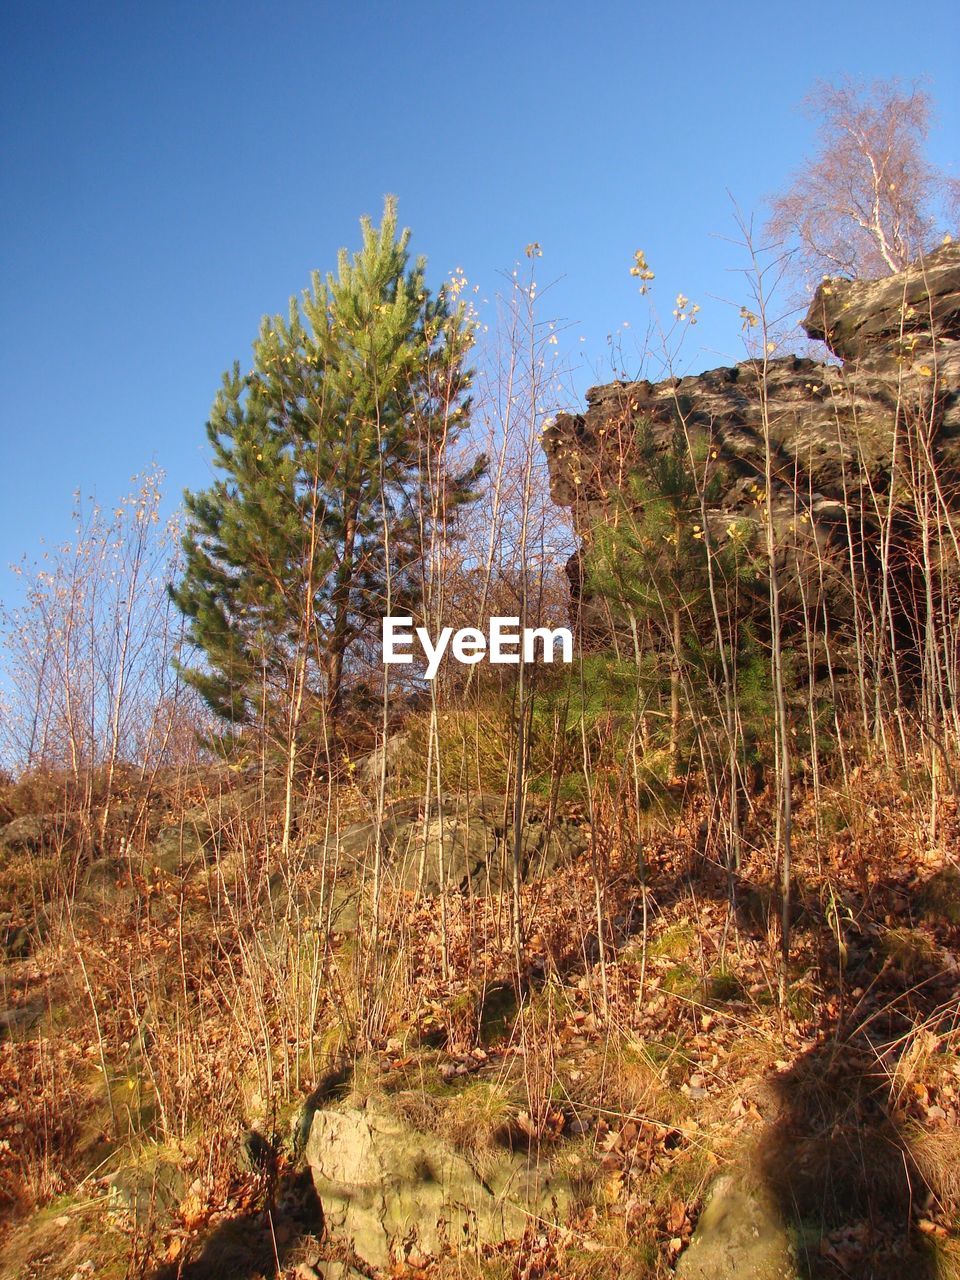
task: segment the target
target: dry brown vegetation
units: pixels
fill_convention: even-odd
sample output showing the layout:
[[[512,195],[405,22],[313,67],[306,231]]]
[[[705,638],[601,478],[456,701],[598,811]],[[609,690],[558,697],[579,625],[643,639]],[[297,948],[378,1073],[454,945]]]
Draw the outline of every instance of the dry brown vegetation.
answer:
[[[957,1023],[960,875],[957,865],[955,515],[928,450],[930,421],[902,411],[901,502],[875,494],[881,547],[889,552],[911,507],[929,584],[909,653],[891,642],[893,561],[880,557],[879,593],[852,578],[854,664],[824,692],[805,663],[823,663],[815,616],[790,639],[778,609],[780,546],[768,519],[758,554],[767,568],[762,697],[754,691],[753,759],[743,752],[747,692],[724,667],[704,693],[679,644],[639,697],[610,653],[589,654],[569,672],[539,667],[510,677],[450,670],[425,693],[370,682],[371,661],[351,671],[351,714],[296,741],[295,821],[288,806],[291,750],[253,729],[225,740],[202,717],[165,665],[176,637],[161,587],[171,572],[147,488],[115,529],[90,521],[34,590],[10,638],[19,682],[16,776],[3,785],[0,878],[4,954],[0,1065],[0,1183],[5,1277],[276,1275],[344,1253],[298,1200],[303,1116],[341,1090],[389,1097],[400,1111],[476,1159],[504,1144],[560,1158],[576,1193],[566,1221],[537,1223],[505,1246],[474,1241],[436,1258],[397,1257],[394,1277],[666,1276],[688,1244],[711,1181],[732,1166],[766,1190],[794,1231],[799,1270],[810,1277],[958,1275],[955,1229],[960,1189],[960,1027]],[[557,548],[570,542],[544,489],[536,431],[551,394],[534,289],[518,282],[509,298],[502,359],[484,399],[493,481],[465,542],[423,548],[435,571],[424,614],[434,625],[516,613],[527,623],[563,615]],[[381,832],[396,803],[430,815],[448,795],[494,794],[517,829],[534,812],[584,833],[584,853],[540,878],[520,875],[519,844],[503,838],[501,892],[450,886],[430,895],[399,889],[379,835],[370,861],[339,838],[360,821]],[[721,650],[729,617],[713,609]],[[754,314],[764,321],[763,275]]]

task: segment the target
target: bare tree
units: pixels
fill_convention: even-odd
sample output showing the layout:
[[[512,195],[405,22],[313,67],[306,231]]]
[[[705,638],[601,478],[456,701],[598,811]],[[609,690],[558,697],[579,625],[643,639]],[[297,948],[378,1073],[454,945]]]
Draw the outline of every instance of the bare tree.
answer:
[[[105,839],[121,770],[143,783],[152,779],[160,766],[170,762],[175,739],[183,734],[187,692],[170,665],[170,655],[183,637],[165,585],[177,566],[177,525],[160,519],[162,472],[154,468],[134,478],[135,489],[111,511],[77,502],[75,538],[45,555],[42,565],[17,570],[26,578],[22,604],[10,611],[0,609],[0,633],[5,641],[0,673],[7,704],[0,732],[0,756],[18,772],[50,770],[70,780],[87,833]],[[89,825],[96,791],[100,831]]]
[[[897,81],[877,81],[868,85],[847,79],[839,84],[819,82],[804,103],[806,114],[819,121],[817,154],[795,175],[787,189],[773,198],[768,230],[774,237],[796,243],[800,268],[811,275],[880,276],[899,271],[931,245],[939,218],[958,197],[958,185],[925,159],[924,148],[933,115],[931,96],[916,83],[907,89]]]

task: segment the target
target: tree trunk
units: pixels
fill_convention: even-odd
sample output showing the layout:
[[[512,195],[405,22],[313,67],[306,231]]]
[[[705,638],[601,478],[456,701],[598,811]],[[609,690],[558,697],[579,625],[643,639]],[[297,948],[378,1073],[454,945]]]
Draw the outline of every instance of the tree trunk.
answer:
[[[356,537],[356,505],[355,503],[345,523],[344,548],[338,576],[339,581],[333,594],[334,622],[328,656],[328,686],[326,692],[329,716],[332,724],[336,726],[342,687],[344,661],[348,638],[349,610],[354,573],[354,561]]]

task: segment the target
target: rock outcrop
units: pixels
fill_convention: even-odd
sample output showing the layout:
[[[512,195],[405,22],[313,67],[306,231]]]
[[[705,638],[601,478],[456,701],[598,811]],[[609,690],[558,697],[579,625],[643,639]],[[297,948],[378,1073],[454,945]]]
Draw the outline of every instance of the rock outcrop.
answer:
[[[531,1216],[541,1220],[562,1216],[569,1206],[570,1190],[564,1179],[537,1165],[537,1161],[506,1152],[486,1164],[481,1175],[460,1151],[434,1134],[422,1133],[381,1103],[346,1103],[314,1114],[305,1153],[322,1206],[327,1230],[336,1238],[349,1241],[364,1262],[381,1267],[389,1264],[391,1251],[408,1245],[420,1253],[436,1252],[445,1241],[491,1243],[520,1237]]]
[[[960,428],[957,377],[960,358],[960,243],[948,243],[902,272],[875,280],[852,281],[827,278],[819,287],[802,325],[809,337],[824,341],[840,360],[863,362],[878,372],[895,375],[931,355],[936,359],[938,374],[948,392],[943,408],[947,421]]]
[[[803,325],[809,337],[823,340],[842,363],[823,363],[799,357],[757,359],[666,382],[618,382],[590,389],[584,414],[560,414],[542,433],[554,502],[571,508],[582,547],[587,547],[596,524],[609,518],[611,503],[634,464],[641,431],[663,448],[681,427],[695,450],[723,475],[722,498],[707,513],[710,530],[720,539],[733,521],[759,522],[764,514],[765,438],[769,436],[773,465],[771,510],[790,604],[790,584],[805,583],[807,609],[827,599],[832,616],[841,622],[851,611],[851,575],[862,572],[866,581],[876,569],[874,539],[891,490],[904,505],[906,526],[910,524],[909,469],[921,450],[932,460],[949,501],[960,480],[960,244],[950,243],[898,275],[875,281],[825,280],[818,289]],[[576,602],[582,595],[582,557],[576,554],[568,567]],[[910,529],[898,539],[908,562]]]
[[[483,794],[471,797],[452,795],[425,814],[419,801],[399,801],[388,805],[380,830],[387,880],[397,888],[431,894],[445,888],[456,888],[477,894],[496,893],[508,888],[512,881],[514,842],[511,803],[502,796]],[[519,846],[521,878],[530,879],[545,875],[587,849],[590,837],[584,828],[564,817],[548,814],[544,808],[528,800]],[[349,825],[336,838],[337,853],[342,864],[369,864],[377,841],[378,823],[372,821]]]
[[[9,821],[0,828],[0,866],[13,857],[51,855],[65,846],[70,846],[76,841],[78,824],[72,817],[31,814],[25,814]]]

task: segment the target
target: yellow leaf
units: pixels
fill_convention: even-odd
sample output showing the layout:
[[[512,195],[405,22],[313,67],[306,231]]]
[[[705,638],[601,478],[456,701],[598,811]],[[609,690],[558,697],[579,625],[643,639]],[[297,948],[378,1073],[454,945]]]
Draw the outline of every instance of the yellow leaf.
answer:
[[[608,1204],[615,1204],[620,1197],[623,1189],[623,1181],[621,1173],[617,1172],[610,1177],[603,1186],[603,1195]]]

